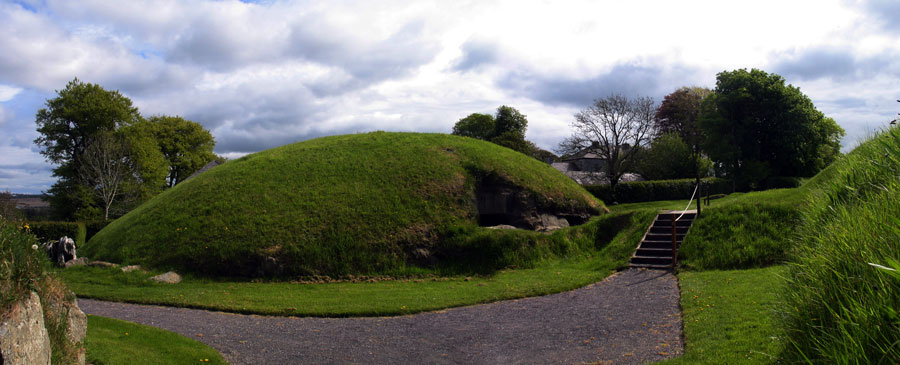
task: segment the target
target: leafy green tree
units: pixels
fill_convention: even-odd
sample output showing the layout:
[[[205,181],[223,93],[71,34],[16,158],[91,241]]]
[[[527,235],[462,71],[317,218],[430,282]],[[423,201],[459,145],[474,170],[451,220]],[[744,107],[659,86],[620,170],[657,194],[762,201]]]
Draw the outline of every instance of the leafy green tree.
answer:
[[[96,84],[84,83],[76,78],[63,89],[58,91],[58,96],[46,101],[45,108],[40,109],[36,115],[37,131],[41,134],[34,142],[48,161],[57,165],[52,172],[59,179],[48,191],[49,198],[55,214],[59,219],[91,219],[99,216],[98,204],[90,188],[81,183],[79,176],[82,166],[81,156],[98,133],[113,131],[117,128],[133,124],[141,120],[138,110],[129,99],[117,91],[108,91]]]
[[[665,96],[654,116],[654,125],[656,132],[659,136],[674,133],[696,153],[700,153],[703,140],[703,135],[698,125],[699,114],[702,100],[713,92],[709,89],[698,87],[683,87]]]
[[[155,116],[148,118],[148,122],[153,124],[153,129],[160,151],[168,162],[167,186],[171,187],[182,181],[217,157],[213,152],[215,141],[211,133],[200,124],[177,116]]]
[[[493,116],[487,114],[473,113],[468,116],[459,120],[454,126],[452,133],[454,135],[464,136],[484,140],[490,139],[494,130],[495,122]]]
[[[522,114],[515,108],[504,105],[498,108],[496,113],[494,129],[493,133],[491,135],[493,139],[505,135],[507,136],[503,138],[510,138],[513,134],[523,140],[524,140],[528,122],[525,115]]]
[[[515,108],[503,105],[497,108],[496,116],[485,114],[474,113],[460,120],[454,125],[452,134],[485,140],[517,151],[543,161],[553,154],[542,150],[529,141],[524,140],[528,122],[526,116],[522,114]]]
[[[690,146],[677,134],[669,133],[656,138],[651,144],[650,148],[640,153],[636,169],[646,180],[663,180],[695,177],[704,167],[708,169],[709,163],[704,164],[702,158],[698,160],[695,156]]]
[[[839,155],[840,139],[845,133],[835,122],[816,109],[809,98],[792,85],[785,85],[785,80],[781,76],[754,69],[750,71],[741,69],[717,74],[716,92],[704,100],[701,106],[699,125],[706,138],[702,147],[721,170],[744,188],[757,188],[764,179],[771,176],[811,176],[832,162]]]

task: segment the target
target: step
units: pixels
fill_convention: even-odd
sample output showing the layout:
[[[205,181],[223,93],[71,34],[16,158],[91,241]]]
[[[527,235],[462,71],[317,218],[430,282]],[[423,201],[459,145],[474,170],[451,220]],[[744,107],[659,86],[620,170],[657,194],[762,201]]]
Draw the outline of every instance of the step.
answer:
[[[645,240],[640,243],[639,248],[666,248],[671,249],[673,244],[671,240],[655,240],[651,241],[649,240]],[[677,240],[675,245],[680,245],[682,241]]]
[[[638,248],[634,254],[635,256],[658,257],[665,257],[671,259],[673,252],[671,246],[667,248],[650,248],[642,246]]]
[[[666,220],[656,220],[653,225],[654,227],[665,226],[671,227],[672,225],[672,220],[668,219]],[[692,224],[693,220],[687,219],[684,219],[676,221],[676,226],[689,226]]]
[[[660,233],[649,232],[644,238],[644,240],[655,241],[667,241],[665,240],[671,241],[672,237],[671,230],[670,228],[668,232],[658,232]],[[681,241],[686,236],[686,232],[682,232],[680,233],[676,233],[676,240]]]
[[[671,265],[663,265],[647,264],[643,264],[631,263],[630,266],[632,268],[642,268],[660,270],[671,270]]]
[[[696,218],[696,213],[684,213],[682,216],[680,212],[675,214],[667,213],[661,213],[659,214],[658,215],[658,219],[663,219],[670,220],[679,216],[683,219],[692,219]]]
[[[664,265],[672,265],[672,257],[663,257],[641,256],[633,256],[630,262],[633,264],[641,264]]]
[[[666,227],[651,227],[649,233],[654,234],[667,234],[671,235],[672,231],[671,223]],[[689,227],[685,226],[676,226],[676,234],[683,235],[687,232]]]

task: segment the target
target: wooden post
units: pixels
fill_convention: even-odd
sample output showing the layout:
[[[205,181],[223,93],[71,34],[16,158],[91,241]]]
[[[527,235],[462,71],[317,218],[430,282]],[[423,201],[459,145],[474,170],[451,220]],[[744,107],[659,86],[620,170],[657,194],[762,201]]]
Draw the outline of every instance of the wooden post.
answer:
[[[676,222],[676,218],[673,212],[672,217],[672,236],[673,248],[672,255],[673,253],[672,261],[673,259],[672,266],[673,271],[675,268],[676,263],[677,259],[677,239]]]

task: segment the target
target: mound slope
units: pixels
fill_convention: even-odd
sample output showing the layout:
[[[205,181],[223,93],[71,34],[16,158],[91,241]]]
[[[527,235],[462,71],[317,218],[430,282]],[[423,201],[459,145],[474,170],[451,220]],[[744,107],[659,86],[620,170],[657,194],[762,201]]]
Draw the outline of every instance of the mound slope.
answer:
[[[472,241],[467,237],[486,231],[478,225],[507,224],[536,231],[562,221],[578,224],[606,209],[601,202],[552,167],[509,149],[481,141],[449,135],[377,132],[321,138],[271,149],[231,161],[168,190],[115,221],[93,237],[83,250],[89,256],[106,260],[175,269],[203,275],[258,276],[392,274],[451,260],[467,249],[483,252],[484,239]],[[507,234],[528,234],[532,243],[540,241],[533,232],[515,231]]]

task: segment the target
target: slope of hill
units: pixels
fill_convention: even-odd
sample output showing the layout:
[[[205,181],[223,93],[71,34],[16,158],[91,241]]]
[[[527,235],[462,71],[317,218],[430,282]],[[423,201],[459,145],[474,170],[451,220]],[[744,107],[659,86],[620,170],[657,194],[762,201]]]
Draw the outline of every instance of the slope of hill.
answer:
[[[552,245],[547,234],[533,232],[557,225],[578,224],[605,210],[603,203],[550,166],[513,151],[483,141],[447,135],[379,132],[314,139],[256,153],[224,164],[168,190],[114,222],[93,237],[81,252],[92,258],[157,267],[210,276],[404,275],[439,268],[493,269],[526,263],[544,256],[576,250],[585,243],[557,238]],[[513,225],[524,230],[489,230],[478,226]]]
[[[890,128],[858,147],[808,182],[809,195],[796,241],[796,252],[788,279],[786,303],[788,334],[793,346],[787,346],[786,359],[790,362],[843,363],[900,363],[900,313],[900,202],[897,198],[900,194],[900,128]]]

